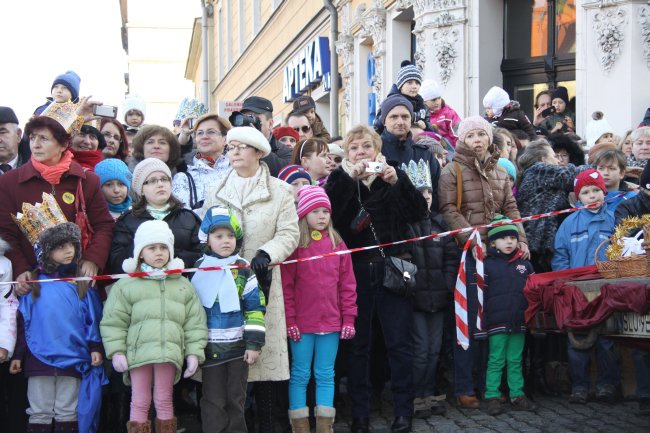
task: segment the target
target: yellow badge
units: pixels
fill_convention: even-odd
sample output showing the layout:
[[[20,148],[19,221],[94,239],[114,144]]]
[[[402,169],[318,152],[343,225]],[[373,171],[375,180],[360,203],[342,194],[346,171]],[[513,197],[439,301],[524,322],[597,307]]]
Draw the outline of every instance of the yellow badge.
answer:
[[[234,279],[237,279],[238,275],[238,269],[234,268],[232,270],[231,268],[231,273]]]
[[[75,197],[72,193],[68,192],[65,192],[62,197],[63,201],[67,204],[71,204],[74,203],[75,199]]]
[[[318,241],[322,239],[322,234],[321,232],[317,230],[313,230],[311,233],[311,238],[316,241]]]

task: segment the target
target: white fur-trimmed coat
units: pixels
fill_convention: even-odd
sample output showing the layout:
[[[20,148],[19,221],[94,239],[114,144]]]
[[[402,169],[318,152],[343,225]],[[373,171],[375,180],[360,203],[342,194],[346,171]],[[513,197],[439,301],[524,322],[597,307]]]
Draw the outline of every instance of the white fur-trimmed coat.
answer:
[[[13,356],[16,340],[16,313],[18,306],[18,301],[13,292],[11,285],[5,284],[0,284],[0,348],[7,349],[9,359]],[[9,259],[5,258],[5,253],[9,248],[9,244],[0,238],[0,282],[5,282],[12,281],[12,265]]]

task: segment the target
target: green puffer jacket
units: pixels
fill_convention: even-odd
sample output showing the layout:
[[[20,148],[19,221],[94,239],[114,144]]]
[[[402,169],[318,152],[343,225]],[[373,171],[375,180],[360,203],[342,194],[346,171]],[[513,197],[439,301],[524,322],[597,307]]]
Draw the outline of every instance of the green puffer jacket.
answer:
[[[197,355],[200,365],[205,359],[204,349],[207,343],[206,315],[193,286],[187,279],[177,274],[173,274],[162,280],[139,278],[129,278],[121,279],[113,285],[106,303],[100,327],[104,348],[108,358],[119,352],[126,354],[129,369],[153,363],[171,363],[176,366],[177,372],[175,382],[179,380],[184,358],[190,355]],[[128,374],[125,372],[124,381],[128,384]]]

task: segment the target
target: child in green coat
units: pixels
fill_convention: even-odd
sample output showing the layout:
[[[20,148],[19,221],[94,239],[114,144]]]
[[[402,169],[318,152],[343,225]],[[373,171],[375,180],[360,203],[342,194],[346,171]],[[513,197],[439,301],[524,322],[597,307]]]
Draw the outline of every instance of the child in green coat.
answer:
[[[152,381],[154,386],[153,399],[156,411],[156,432],[176,431],[176,421],[173,410],[172,386],[179,380],[184,358],[188,362],[184,377],[191,377],[205,358],[204,352],[207,342],[207,329],[205,312],[191,283],[179,274],[165,274],[160,271],[184,268],[182,260],[173,257],[174,247],[174,236],[165,221],[153,220],[142,223],[134,235],[134,256],[124,261],[123,268],[125,272],[154,272],[150,276],[122,279],[113,285],[104,308],[104,316],[100,325],[103,342],[107,357],[112,360],[114,369],[119,372],[129,372],[124,378],[132,383],[132,395],[130,419],[126,426],[129,432],[151,432],[148,415],[152,397]]]

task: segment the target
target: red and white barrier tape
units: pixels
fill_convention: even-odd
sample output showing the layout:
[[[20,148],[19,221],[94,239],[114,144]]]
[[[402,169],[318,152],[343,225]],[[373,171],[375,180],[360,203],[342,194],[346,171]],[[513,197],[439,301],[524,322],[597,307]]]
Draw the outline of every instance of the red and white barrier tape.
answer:
[[[457,235],[487,228],[530,221],[591,208],[597,207],[600,203],[593,203],[588,205],[524,217],[508,220],[501,220],[497,223],[493,223],[469,227],[403,240],[376,245],[355,248],[309,257],[290,260],[269,264],[272,266],[291,264],[320,259],[335,256],[348,254],[392,246],[415,242],[423,240]],[[239,268],[247,268],[247,265],[228,265],[230,266],[198,268],[176,269],[162,271],[127,273],[104,275],[89,277],[57,278],[37,280],[32,280],[19,282],[15,281],[0,283],[0,285],[5,284],[30,283],[64,281],[101,281],[150,276],[158,276],[166,274],[193,273],[199,271],[209,271]],[[609,201],[621,196],[626,193],[621,193],[605,201]]]
[[[483,262],[484,252],[479,231],[476,228],[471,234],[464,246],[460,262],[454,293],[455,315],[457,343],[466,351],[469,346],[469,321],[468,312],[467,289],[466,257],[472,243],[472,241],[476,241],[476,274],[478,305],[478,311],[476,319],[476,329],[481,331],[482,327],[483,287],[484,289],[484,271]]]

